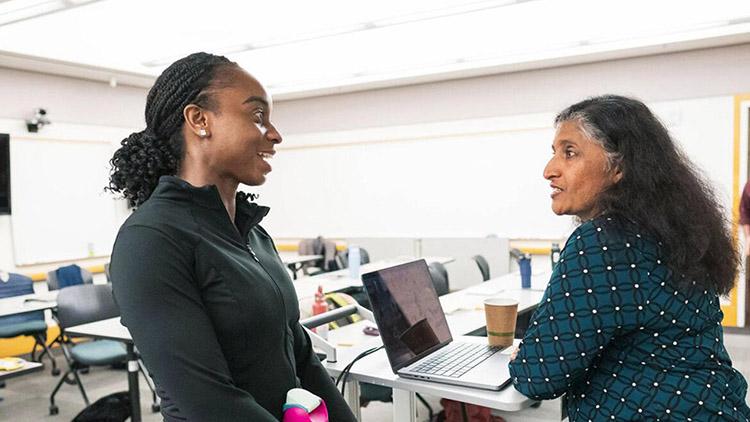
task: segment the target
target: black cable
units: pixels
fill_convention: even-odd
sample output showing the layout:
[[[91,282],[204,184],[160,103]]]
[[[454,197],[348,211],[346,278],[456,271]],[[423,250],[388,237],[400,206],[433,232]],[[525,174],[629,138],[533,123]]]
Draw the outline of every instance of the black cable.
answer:
[[[339,381],[342,381],[341,391],[344,395],[345,386],[348,376],[354,364],[359,360],[375,352],[384,347],[385,346],[374,347],[363,352],[356,357],[347,365],[339,376],[336,383],[337,385]]]
[[[347,380],[349,374],[354,364],[359,360],[371,354],[376,352],[384,347],[382,344],[381,346],[372,348],[365,351],[361,353],[350,362],[342,371],[337,378],[335,382],[335,386],[338,386],[341,381],[343,380],[341,387],[341,394],[344,395],[345,391],[345,387]],[[416,393],[417,399],[426,407],[428,411],[429,419],[432,420],[434,413],[432,408],[420,394]]]
[[[359,360],[379,350],[385,346],[380,346],[373,348],[369,349],[361,353],[350,362],[342,371],[339,375],[335,383],[336,386],[338,386],[339,382],[342,381],[341,390],[341,394],[344,395],[345,387],[349,373],[354,364]]]
[[[415,393],[417,399],[427,408],[429,417],[429,420],[432,421],[434,417],[434,413],[432,408],[424,398],[423,396],[418,393]]]
[[[335,381],[335,385],[337,386],[341,380],[345,375],[351,368],[356,361],[378,350],[384,346],[380,346],[378,347],[369,349],[361,353],[356,357],[344,368]]]

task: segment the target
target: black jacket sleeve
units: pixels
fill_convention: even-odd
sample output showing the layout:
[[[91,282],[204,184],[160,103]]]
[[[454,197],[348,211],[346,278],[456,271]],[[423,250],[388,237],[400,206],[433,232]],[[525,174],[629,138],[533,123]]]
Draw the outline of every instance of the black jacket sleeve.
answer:
[[[200,297],[193,273],[193,253],[190,247],[153,228],[141,226],[127,226],[119,233],[112,256],[111,273],[115,298],[121,310],[123,324],[127,326],[145,363],[161,390],[169,393],[168,402],[174,402],[176,409],[164,408],[165,417],[172,413],[176,418],[191,421],[276,421],[275,417],[268,412],[247,392],[235,386],[212,325]]]
[[[322,398],[325,402],[329,413],[329,420],[339,422],[356,421],[356,419],[340,393],[336,388],[329,375],[314,352],[308,335],[298,322],[292,328],[294,333],[295,357],[297,364],[296,370],[301,382],[303,388]]]

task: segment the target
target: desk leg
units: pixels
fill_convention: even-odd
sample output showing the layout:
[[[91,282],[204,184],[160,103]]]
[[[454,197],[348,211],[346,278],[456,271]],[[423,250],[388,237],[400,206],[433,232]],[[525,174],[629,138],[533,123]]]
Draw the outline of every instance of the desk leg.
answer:
[[[358,421],[361,421],[361,410],[359,402],[360,394],[359,382],[354,380],[348,380],[344,392],[344,398],[347,403]]]
[[[134,351],[134,343],[127,343],[127,357],[128,379],[128,384],[131,407],[131,422],[141,422],[141,412],[139,396],[139,382],[138,378],[139,376],[138,372],[139,364]]]
[[[416,422],[416,396],[414,392],[393,388],[393,422]]]
[[[290,264],[286,267],[288,267],[292,273],[292,279],[296,281],[297,277],[298,268],[296,264]]]

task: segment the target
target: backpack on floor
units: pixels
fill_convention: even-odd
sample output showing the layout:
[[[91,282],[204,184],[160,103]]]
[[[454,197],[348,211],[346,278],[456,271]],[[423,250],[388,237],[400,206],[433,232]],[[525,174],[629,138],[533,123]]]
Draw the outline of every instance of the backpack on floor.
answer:
[[[490,409],[482,406],[455,401],[447,399],[441,399],[440,402],[444,409],[437,416],[437,422],[506,422],[502,417],[491,415]]]
[[[106,396],[99,399],[82,410],[73,420],[73,422],[123,422],[131,417],[130,398],[128,392],[118,392]]]

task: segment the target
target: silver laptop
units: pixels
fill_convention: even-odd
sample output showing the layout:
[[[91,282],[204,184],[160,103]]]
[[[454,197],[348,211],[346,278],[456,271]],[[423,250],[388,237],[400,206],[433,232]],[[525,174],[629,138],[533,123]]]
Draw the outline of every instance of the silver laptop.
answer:
[[[393,371],[400,376],[417,379],[492,390],[499,390],[510,382],[507,355],[500,353],[501,348],[491,347],[485,343],[476,343],[453,341],[447,322],[425,261],[419,260],[364,274],[362,280],[372,305],[374,316]]]

